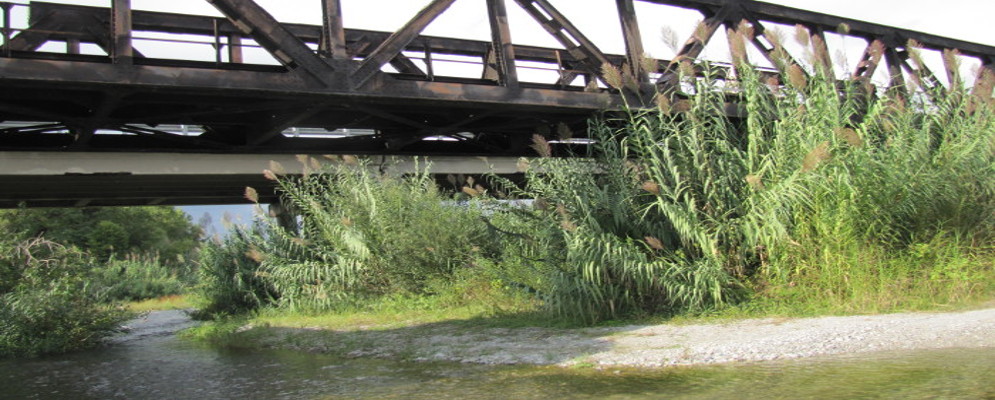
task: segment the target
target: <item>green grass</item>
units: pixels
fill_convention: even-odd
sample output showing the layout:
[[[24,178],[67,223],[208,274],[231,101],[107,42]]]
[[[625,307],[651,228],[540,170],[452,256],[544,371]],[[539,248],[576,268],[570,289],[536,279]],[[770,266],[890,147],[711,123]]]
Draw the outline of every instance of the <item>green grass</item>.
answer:
[[[203,300],[192,294],[185,294],[181,295],[171,295],[137,301],[130,302],[126,304],[126,308],[131,311],[136,312],[158,311],[165,310],[192,309],[203,303]]]

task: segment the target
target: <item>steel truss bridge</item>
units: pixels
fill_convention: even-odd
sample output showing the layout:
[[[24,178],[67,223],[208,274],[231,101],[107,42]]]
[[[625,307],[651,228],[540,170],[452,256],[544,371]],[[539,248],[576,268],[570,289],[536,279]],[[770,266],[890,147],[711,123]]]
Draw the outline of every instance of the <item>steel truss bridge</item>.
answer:
[[[395,32],[344,28],[340,0],[320,0],[323,25],[283,24],[252,0],[208,0],[224,17],[133,10],[129,0],[110,0],[111,7],[92,7],[33,1],[26,4],[0,0],[3,21],[0,51],[0,168],[0,205],[63,205],[216,203],[237,201],[242,192],[205,194],[263,169],[228,171],[221,156],[215,165],[198,158],[198,172],[184,178],[204,188],[187,190],[167,168],[139,173],[144,153],[187,154],[248,155],[346,154],[454,157],[488,157],[505,166],[509,157],[529,156],[532,134],[545,135],[558,147],[584,146],[584,140],[557,138],[568,130],[581,137],[588,119],[597,113],[617,109],[625,101],[638,105],[661,93],[679,103],[683,97],[678,76],[682,61],[701,71],[702,52],[722,30],[748,32],[742,40],[723,43],[735,57],[761,57],[770,65],[793,64],[810,74],[814,63],[822,63],[843,79],[870,82],[880,69],[886,73],[885,87],[905,91],[907,79],[926,89],[943,90],[944,82],[916,55],[921,51],[942,53],[948,86],[957,84],[961,73],[952,59],[975,59],[978,75],[995,74],[995,47],[861,21],[749,0],[614,0],[618,13],[603,19],[621,29],[625,54],[606,54],[549,0],[485,0],[491,40],[485,41],[422,35],[426,27],[458,0],[432,0]],[[670,59],[646,59],[635,2],[650,6],[689,9],[701,13],[702,22]],[[552,48],[516,44],[507,8],[520,7],[561,46]],[[211,46],[214,60],[151,57],[135,44],[152,42],[163,48],[183,41]],[[866,46],[852,71],[839,71],[830,48],[831,36]],[[791,53],[773,27],[789,25],[810,44],[811,57]],[[441,74],[440,63],[456,61],[473,76]],[[549,82],[524,78],[530,67],[555,72]],[[619,90],[610,86],[612,69],[635,83]],[[246,54],[262,49],[272,62],[252,62]],[[11,17],[27,8],[27,26],[18,27]],[[718,64],[720,77],[735,78],[733,66]],[[976,79],[975,90],[992,92],[989,79]],[[69,152],[108,156],[67,158]],[[173,187],[176,195],[144,187]],[[92,159],[119,159],[113,167]],[[58,159],[74,159],[82,165],[63,165]],[[730,102],[727,112],[736,113],[736,103]],[[26,158],[38,165],[25,168]],[[777,79],[776,68],[766,72]],[[59,190],[68,185],[80,190]]]

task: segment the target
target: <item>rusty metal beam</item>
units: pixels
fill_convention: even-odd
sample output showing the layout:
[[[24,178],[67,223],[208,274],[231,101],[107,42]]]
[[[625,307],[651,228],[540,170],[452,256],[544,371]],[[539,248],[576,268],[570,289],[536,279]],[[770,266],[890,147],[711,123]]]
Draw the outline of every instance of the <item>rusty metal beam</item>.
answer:
[[[485,60],[488,65],[485,69],[485,78],[487,78],[487,68],[492,68],[497,82],[501,85],[509,87],[518,87],[518,78],[515,57],[515,48],[512,42],[506,7],[505,0],[487,0],[488,14],[491,32],[491,46]]]
[[[603,65],[614,65],[603,52],[599,49],[577,28],[561,13],[546,0],[515,0],[518,4],[565,48],[583,67],[591,76],[603,81],[607,85],[601,70]]]
[[[258,146],[282,134],[283,131],[296,125],[316,114],[322,111],[328,104],[312,104],[293,111],[284,115],[272,116],[267,122],[255,127],[248,133],[246,143],[250,147]]]
[[[619,16],[623,37],[626,47],[626,55],[629,71],[629,73],[641,84],[649,81],[648,72],[643,69],[643,60],[645,53],[644,49],[633,0],[616,0],[616,4]]]
[[[894,48],[887,48],[884,55],[889,75],[889,90],[898,95],[907,98],[908,94],[905,82],[903,68],[903,62],[902,58]]]
[[[326,63],[303,42],[284,27],[264,9],[252,0],[206,0],[223,14],[244,34],[251,37],[271,54],[278,61],[292,71],[303,71],[314,80],[326,85],[334,84],[334,68]]]
[[[835,77],[834,67],[832,57],[827,44],[824,30],[817,27],[815,28],[810,28],[810,37],[814,60],[813,61],[813,65],[821,67],[827,76],[831,77]]]
[[[112,59],[115,64],[128,65],[132,64],[134,56],[132,44],[132,29],[131,0],[112,0],[111,5],[111,29],[112,39],[109,53]]]
[[[400,29],[394,33],[383,42],[360,63],[357,69],[352,75],[353,85],[357,87],[364,85],[368,80],[378,73],[383,66],[398,55],[401,51],[419,35],[421,31],[452,4],[456,0],[434,0],[410,20]]]
[[[346,48],[345,32],[343,26],[343,17],[340,2],[340,0],[322,0],[323,21],[322,32],[322,39],[320,45],[320,51],[322,56],[331,58],[337,60],[349,60]]]

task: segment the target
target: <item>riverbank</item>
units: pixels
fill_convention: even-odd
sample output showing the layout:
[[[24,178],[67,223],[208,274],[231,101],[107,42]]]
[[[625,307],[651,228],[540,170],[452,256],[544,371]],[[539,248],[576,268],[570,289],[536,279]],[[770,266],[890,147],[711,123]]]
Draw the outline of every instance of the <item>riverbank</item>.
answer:
[[[313,327],[263,326],[244,325],[233,331],[226,341],[237,346],[288,349],[353,357],[368,357],[422,361],[450,361],[485,364],[521,364],[599,367],[603,366],[656,367],[781,360],[875,352],[923,350],[950,348],[995,348],[995,307],[971,311],[940,313],[910,313],[841,317],[748,319],[715,323],[640,325],[567,329],[543,328],[508,328],[475,326],[471,323],[445,322],[381,329],[370,327],[346,330]]]

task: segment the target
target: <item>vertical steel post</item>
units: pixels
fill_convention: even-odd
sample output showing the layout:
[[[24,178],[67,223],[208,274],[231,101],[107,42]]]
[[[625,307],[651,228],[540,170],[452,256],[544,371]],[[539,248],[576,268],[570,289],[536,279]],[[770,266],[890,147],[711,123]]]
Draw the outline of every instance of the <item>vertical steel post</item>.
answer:
[[[67,54],[80,54],[80,39],[76,38],[68,38],[66,41],[66,48]]]
[[[215,60],[216,64],[222,64],[222,46],[219,29],[219,24],[217,19],[213,19],[212,24],[214,40],[212,44],[215,52]]]
[[[227,44],[228,42],[228,58],[230,63],[243,63],[242,38],[238,33],[228,34]]]
[[[14,4],[8,3],[0,3],[0,7],[3,11],[3,25],[2,30],[4,54],[7,57],[9,57],[11,52],[10,40],[11,36],[11,9]]]
[[[493,53],[495,54],[495,58],[498,74],[500,84],[509,87],[514,87],[518,86],[518,79],[515,60],[515,54],[509,26],[507,12],[504,0],[487,0],[488,13],[491,31]]]
[[[338,60],[347,60],[348,58],[340,0],[322,0],[323,22],[323,26],[320,45],[320,54],[325,57],[329,57]]]
[[[112,0],[111,20],[112,44],[111,48],[112,52],[111,57],[114,64],[129,65],[133,63],[132,29],[131,0]]]

